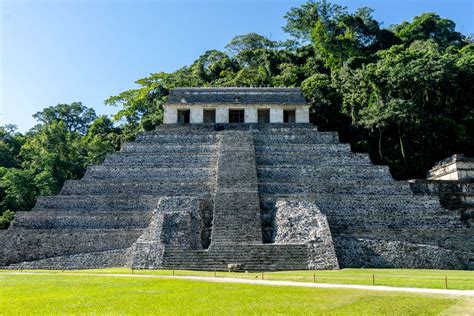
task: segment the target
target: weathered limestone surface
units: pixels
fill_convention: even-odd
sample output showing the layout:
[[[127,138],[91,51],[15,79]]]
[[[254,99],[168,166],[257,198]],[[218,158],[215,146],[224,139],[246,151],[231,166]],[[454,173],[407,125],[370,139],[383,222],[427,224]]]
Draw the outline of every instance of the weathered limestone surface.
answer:
[[[310,124],[198,124],[186,126],[169,124],[139,135],[136,141],[124,145],[121,151],[107,156],[102,165],[89,167],[83,180],[66,181],[60,195],[39,198],[32,212],[20,212],[8,231],[0,231],[0,266],[35,268],[43,267],[80,268],[123,265],[146,268],[227,269],[227,264],[235,264],[245,270],[315,269],[345,267],[386,267],[472,269],[474,258],[474,236],[472,227],[473,181],[416,181],[411,183],[394,181],[386,166],[373,166],[366,154],[351,153],[349,145],[339,143],[337,133],[319,132]]]
[[[272,237],[274,243],[279,244],[306,244],[308,247],[308,267],[314,269],[339,269],[338,262],[334,248],[330,229],[326,217],[313,202],[305,201],[290,201],[281,199],[276,202],[273,222]]]
[[[463,180],[474,179],[474,158],[461,155],[454,155],[441,161],[434,166],[428,173],[428,180]]]
[[[296,110],[296,123],[308,123],[310,122],[309,113],[309,108],[305,107],[297,107]]]
[[[212,131],[183,133],[172,130],[143,133],[135,142],[124,145],[121,151],[108,156],[102,165],[89,167],[83,180],[66,182],[59,196],[40,197],[31,212],[19,212],[15,221],[5,233],[0,235],[0,266],[55,257],[68,263],[67,256],[106,252],[121,249],[130,249],[152,222],[152,212],[162,197],[180,197],[197,198],[206,202],[201,214],[197,214],[203,242],[210,238],[210,223],[212,219],[212,197],[215,187],[215,174],[213,170],[217,161],[218,135]],[[180,217],[172,214],[167,217],[169,223],[180,224]],[[174,235],[168,235],[168,239],[174,240]]]
[[[258,123],[258,119],[257,108],[253,107],[249,107],[245,109],[245,122],[248,123]]]
[[[113,250],[100,252],[84,253],[55,257],[19,263],[8,266],[9,269],[59,269],[63,270],[86,269],[114,267],[127,266],[131,257],[130,249],[119,249],[117,250]]]
[[[216,109],[216,123],[228,123],[229,121],[229,115],[228,111],[229,111],[227,107],[220,107]]]
[[[252,133],[247,131],[225,131],[221,138],[217,178],[217,187],[215,198],[214,216],[212,238],[212,244],[225,244],[244,243],[257,244],[262,243],[262,235],[260,217],[260,206],[258,191],[258,184],[255,160],[255,151]]]
[[[441,207],[437,197],[414,195],[408,182],[398,182],[393,180],[387,168],[383,166],[373,166],[365,155],[351,153],[349,146],[338,143],[336,134],[317,132],[314,128],[306,126],[296,126],[292,128],[277,128],[270,125],[266,128],[255,130],[254,135],[261,207],[264,242],[272,243],[273,230],[270,218],[277,202],[281,199],[298,202],[307,201],[314,203],[326,217],[329,225],[339,265],[343,267],[430,267],[463,269],[470,268],[474,255],[474,235],[471,227],[460,214]]]
[[[283,123],[283,108],[279,107],[274,107],[270,109],[270,123]]]
[[[299,88],[246,88],[230,87],[226,88],[221,87],[217,88],[178,88],[172,89],[168,99],[169,104],[198,104],[221,103],[259,104],[264,103],[270,104],[274,103],[297,104],[303,104],[306,102]]]
[[[451,211],[452,214],[458,216],[465,226],[471,229],[474,225],[474,179],[466,179],[461,181],[445,180],[411,180],[410,183],[415,194],[423,196],[424,195],[439,198],[441,205],[445,208]],[[474,261],[471,261],[469,265],[474,266]]]
[[[152,213],[152,217],[148,226],[132,247],[132,260],[131,265],[135,268],[159,268],[165,263],[163,258],[166,247],[175,246],[180,246],[189,249],[202,249],[201,242],[199,217],[202,206],[202,202],[200,199],[184,197],[166,197],[159,200],[158,207]]]
[[[203,123],[203,108],[201,107],[194,107],[190,109],[190,123]]]

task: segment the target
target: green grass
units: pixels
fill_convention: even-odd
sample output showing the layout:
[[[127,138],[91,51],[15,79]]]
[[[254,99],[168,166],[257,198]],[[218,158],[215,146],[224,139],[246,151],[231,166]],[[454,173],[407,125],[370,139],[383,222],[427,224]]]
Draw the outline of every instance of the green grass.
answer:
[[[445,289],[445,276],[448,280],[448,289],[474,290],[474,271],[442,270],[402,269],[342,269],[340,270],[312,271],[296,271],[268,272],[264,273],[264,279],[269,280],[282,280],[306,282],[314,282],[314,274],[318,283],[352,284],[365,285],[372,285],[372,276],[375,275],[375,285],[441,289]],[[97,273],[130,274],[131,270],[127,268],[110,268],[106,269],[78,270],[68,271],[74,273]],[[226,277],[256,279],[261,279],[262,273],[239,273],[217,272],[217,277]],[[190,275],[201,276],[214,276],[214,272],[179,270],[174,270],[176,276],[186,276]],[[169,276],[173,274],[172,270],[134,270],[135,274],[165,275]],[[40,272],[46,270],[34,270]]]
[[[295,314],[366,315],[370,314],[385,315],[411,315],[468,314],[473,311],[474,301],[470,298],[452,297],[406,293],[369,291],[342,289],[328,289],[204,282],[174,279],[138,278],[60,274],[39,274],[35,275],[0,273],[0,314],[12,315],[77,314],[125,314],[129,315],[158,314],[176,315],[193,314],[207,315],[252,314]]]

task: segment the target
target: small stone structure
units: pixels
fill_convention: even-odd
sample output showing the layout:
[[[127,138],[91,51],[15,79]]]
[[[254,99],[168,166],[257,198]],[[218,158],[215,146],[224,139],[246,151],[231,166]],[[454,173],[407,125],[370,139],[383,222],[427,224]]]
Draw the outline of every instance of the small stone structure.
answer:
[[[156,268],[253,271],[307,269],[336,269],[342,267],[383,267],[469,269],[474,261],[474,237],[472,225],[473,180],[449,181],[419,180],[411,183],[393,180],[387,167],[372,165],[367,154],[352,153],[349,145],[340,143],[336,132],[320,132],[309,123],[281,123],[282,111],[295,109],[295,122],[306,122],[307,115],[297,116],[308,108],[297,89],[244,88],[182,89],[171,90],[169,103],[165,105],[167,123],[154,130],[140,134],[134,142],[124,144],[121,151],[108,155],[102,165],[88,167],[83,180],[67,180],[58,196],[40,197],[31,212],[19,212],[8,230],[0,232],[0,266],[11,268],[56,268],[67,269],[124,266],[139,268]],[[177,124],[178,110],[189,106],[187,114],[179,113],[183,120],[195,110],[193,122],[197,122],[207,107],[215,107],[227,119],[215,119],[220,124]],[[261,107],[271,107],[280,123],[252,123],[256,118],[248,113]],[[237,123],[224,123],[231,114]],[[261,117],[269,115],[266,108]]]
[[[164,124],[188,123],[195,124],[212,123],[309,123],[309,108],[299,88],[178,88],[171,91],[168,101],[164,106]]]
[[[428,173],[428,180],[455,180],[474,179],[474,158],[468,157],[463,156],[465,155],[454,155],[441,161],[434,166]]]

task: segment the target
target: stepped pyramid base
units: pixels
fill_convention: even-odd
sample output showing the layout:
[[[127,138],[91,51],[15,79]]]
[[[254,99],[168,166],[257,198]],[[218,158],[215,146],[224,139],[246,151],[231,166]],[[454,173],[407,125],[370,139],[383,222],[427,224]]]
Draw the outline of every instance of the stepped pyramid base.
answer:
[[[371,165],[368,155],[352,153],[348,145],[339,143],[337,133],[319,132],[310,124],[235,124],[219,125],[198,124],[159,126],[157,130],[140,134],[135,142],[124,145],[121,151],[107,156],[102,166],[89,167],[83,180],[67,181],[58,197],[40,197],[32,212],[19,212],[15,221],[7,231],[0,231],[0,266],[11,268],[77,269],[121,266],[151,269],[155,268],[209,270],[239,269],[245,271],[313,269],[334,269],[345,267],[472,269],[474,260],[474,235],[472,227],[472,183],[456,184],[450,189],[423,182],[412,184],[394,181],[387,167]],[[434,191],[443,193],[443,207]],[[462,201],[463,210],[454,209]]]

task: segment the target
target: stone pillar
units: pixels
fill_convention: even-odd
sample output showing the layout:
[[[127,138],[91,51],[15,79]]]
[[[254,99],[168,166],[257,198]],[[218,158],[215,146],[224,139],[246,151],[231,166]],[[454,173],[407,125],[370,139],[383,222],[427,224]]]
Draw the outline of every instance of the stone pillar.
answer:
[[[164,106],[164,124],[176,124],[177,122],[177,110],[178,109],[167,106]]]
[[[296,110],[296,123],[309,123],[309,107],[305,106],[303,107],[297,107]]]
[[[283,109],[278,107],[279,108],[275,107],[270,109],[270,123],[283,123]]]
[[[220,107],[216,108],[216,123],[228,123],[229,121],[229,112],[228,108],[224,107]]]
[[[249,108],[251,107],[245,108],[244,113],[245,113],[245,123],[258,123],[258,119],[257,110],[256,108]]]
[[[202,124],[203,122],[203,109],[204,108],[200,107],[191,106],[190,113],[190,123],[195,124]]]

